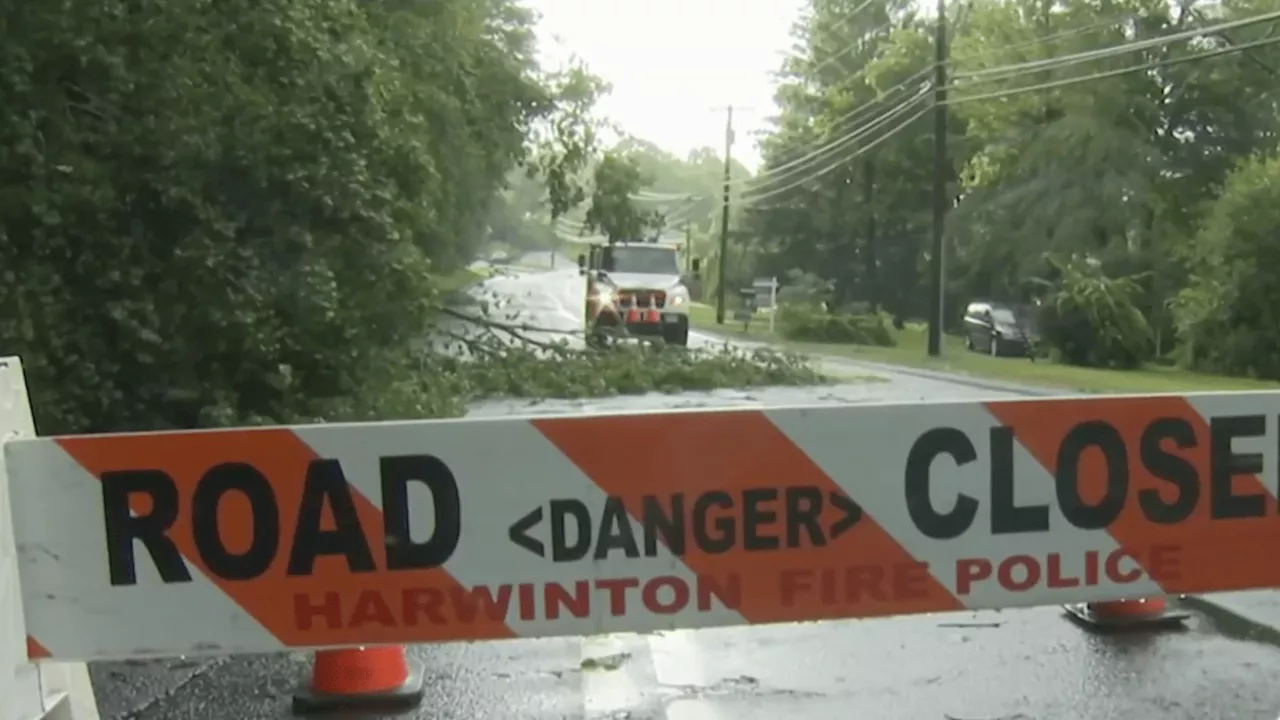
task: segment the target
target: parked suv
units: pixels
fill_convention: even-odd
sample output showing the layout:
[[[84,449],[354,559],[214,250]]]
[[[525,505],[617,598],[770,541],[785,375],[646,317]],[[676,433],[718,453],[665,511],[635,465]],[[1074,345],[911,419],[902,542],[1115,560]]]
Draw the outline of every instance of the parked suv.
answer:
[[[1006,355],[1033,355],[1039,340],[1037,329],[1029,311],[1004,303],[988,301],[974,301],[967,306],[964,318],[966,346],[969,350],[988,353],[994,357]]]

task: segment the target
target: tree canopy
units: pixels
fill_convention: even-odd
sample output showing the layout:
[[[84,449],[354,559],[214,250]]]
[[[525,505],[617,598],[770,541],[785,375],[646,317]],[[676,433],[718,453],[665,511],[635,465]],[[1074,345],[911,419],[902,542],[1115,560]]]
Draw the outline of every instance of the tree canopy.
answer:
[[[594,102],[608,86],[579,65],[551,72],[535,63],[534,15],[516,0],[444,0],[418,4],[391,0],[108,0],[92,3],[21,3],[8,7],[0,38],[0,351],[24,358],[41,432],[82,432],[457,412],[457,401],[497,378],[525,377],[506,365],[513,353],[497,353],[498,372],[467,380],[451,358],[415,358],[411,346],[429,330],[451,278],[499,228],[517,233],[536,204],[555,220],[586,202],[599,148]]]
[[[1107,304],[1132,304],[1142,323],[1125,325],[1127,353],[1141,359],[1169,356],[1195,367],[1280,378],[1272,350],[1280,340],[1280,326],[1270,323],[1267,242],[1278,228],[1271,189],[1280,177],[1277,155],[1280,47],[1272,43],[1280,6],[1261,0],[1203,2],[979,0],[957,5],[949,18],[948,155],[944,171],[953,201],[946,226],[948,323],[957,323],[964,303],[976,297],[1076,307],[1094,337],[1109,335]],[[932,108],[933,19],[919,16],[914,5],[893,0],[814,0],[795,29],[798,52],[782,65],[777,97],[782,112],[762,146],[764,164],[758,177],[745,183],[739,252],[752,260],[746,271],[761,274],[811,273],[831,281],[833,304],[866,303],[907,319],[926,316],[934,166]]]

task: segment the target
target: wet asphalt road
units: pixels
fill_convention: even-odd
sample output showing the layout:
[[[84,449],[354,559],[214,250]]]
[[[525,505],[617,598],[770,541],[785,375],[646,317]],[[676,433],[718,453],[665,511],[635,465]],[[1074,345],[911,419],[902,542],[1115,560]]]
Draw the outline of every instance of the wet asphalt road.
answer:
[[[1052,608],[1000,613],[973,613],[893,619],[616,636],[584,640],[561,639],[415,647],[412,653],[427,667],[428,695],[416,718],[448,720],[487,718],[625,720],[745,720],[864,718],[871,720],[1136,720],[1274,719],[1280,712],[1280,689],[1273,678],[1280,667],[1280,651],[1272,645],[1230,638],[1201,615],[1183,633],[1101,636],[1084,632]],[[210,720],[288,717],[288,695],[307,670],[305,657],[258,656],[216,660],[179,670],[158,665],[127,668],[98,665],[93,671],[103,717]]]
[[[428,697],[415,717],[436,720],[505,719],[518,720],[750,720],[855,718],[873,720],[1272,720],[1280,715],[1280,629],[1280,593],[1237,593],[1191,604],[1194,617],[1184,632],[1101,636],[1084,631],[1056,608],[674,632],[579,639],[526,640],[414,647],[412,653],[426,668]],[[136,663],[97,663],[90,667],[102,717],[148,720],[253,720],[288,717],[291,690],[308,676],[306,656],[245,656]],[[1022,394],[1028,389],[831,360],[823,368],[841,378],[875,377],[821,388],[750,390],[590,401],[490,402],[474,408],[477,416],[522,412],[575,413],[667,407],[814,404],[926,399],[991,398]],[[559,330],[580,322],[574,284],[579,281],[571,267],[554,273],[501,275],[487,283],[523,321]],[[717,343],[718,339],[697,333],[691,344]]]

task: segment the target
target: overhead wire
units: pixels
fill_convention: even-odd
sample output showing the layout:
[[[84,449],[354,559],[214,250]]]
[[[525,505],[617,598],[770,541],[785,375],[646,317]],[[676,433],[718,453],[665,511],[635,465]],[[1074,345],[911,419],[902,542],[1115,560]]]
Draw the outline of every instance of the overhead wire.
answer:
[[[845,146],[842,136],[829,141],[829,132],[821,141],[824,145],[812,149],[806,154],[778,165],[768,167],[765,171],[752,177],[730,182],[731,186],[762,184],[767,178],[788,177],[807,169],[799,166],[810,164],[812,160],[830,155]],[[868,113],[880,105],[890,95],[931,77],[934,67],[932,63],[882,93],[874,100],[851,109],[832,121],[832,128],[852,124],[856,116]],[[1004,52],[1036,46],[1114,26],[1133,19],[1134,15],[1126,15],[1107,21],[1103,21],[1079,28],[1074,28],[1031,41],[1005,47],[1001,50],[981,54],[975,57],[989,57],[997,52]],[[845,85],[863,77],[872,67],[868,64],[840,84]],[[892,24],[892,22],[871,32],[877,32]]]
[[[919,91],[913,96],[881,114],[874,120],[851,132],[846,134],[839,139],[839,143],[846,147],[855,143],[869,133],[890,122],[906,113],[930,95],[930,89],[926,88]],[[769,195],[773,190],[765,191],[770,185],[777,185],[776,176],[772,176],[770,182],[742,191],[741,196],[745,199]],[[828,157],[839,149],[833,146],[832,150],[824,154]],[[787,188],[798,186],[790,183]],[[799,173],[792,172],[788,176],[793,176]],[[800,184],[806,181],[802,179]]]
[[[816,74],[859,47],[856,43],[849,43],[847,47],[828,57],[814,67],[806,69],[808,73]],[[852,10],[836,24],[840,24],[850,22],[876,0],[864,0],[864,2]],[[884,25],[871,31],[866,35],[872,35],[884,29]],[[829,33],[833,31],[828,28],[822,30]],[[891,25],[891,21],[885,25]]]
[[[868,152],[894,137],[932,109],[932,105],[927,105],[879,137],[856,150],[849,156],[840,158],[835,162],[793,183],[769,191],[761,194],[743,198],[748,202],[754,205],[760,201],[781,195],[829,173],[846,164],[851,160]]]
[[[1158,69],[1169,66],[1246,52],[1253,49],[1280,43],[1280,38],[1274,37],[1246,43],[1241,43],[1195,54],[1169,59],[1164,59],[1143,64],[1048,82],[976,95],[958,97],[949,99],[946,104],[953,105],[979,101],[997,99],[1019,94],[1034,92],[1115,77],[1139,71]]]
[[[855,116],[869,109],[876,101],[852,109],[832,122],[833,126],[844,124]],[[871,68],[870,63],[840,82],[840,86],[847,86],[866,75]],[[794,158],[782,164],[771,169],[774,173],[788,168],[802,164],[813,155],[809,155],[798,158]],[[884,93],[886,95],[897,91],[917,77],[923,77],[932,71],[931,67],[910,77]],[[872,33],[878,32],[893,24],[892,21],[872,31]],[[731,185],[748,183],[752,178],[746,178],[735,183],[731,181]]]
[[[830,129],[820,141],[824,144],[810,150],[803,155],[792,158],[781,164],[768,167],[763,173],[729,182],[730,187],[763,185],[764,181],[789,177],[806,170],[813,160],[827,156],[845,147],[847,135],[831,139]],[[1063,31],[1054,34],[973,56],[969,59],[988,57],[1001,53],[1038,46],[1108,28],[1133,20],[1136,16],[1131,13],[1111,19]],[[863,115],[869,114],[883,104],[888,97],[928,78],[934,72],[931,64],[881,94],[874,100],[851,109],[832,121],[832,128],[851,125]],[[850,43],[849,48],[825,59],[809,72],[817,72],[859,46],[855,43]],[[839,86],[847,86],[865,76],[872,67],[868,64],[840,82]],[[866,32],[868,37],[896,27],[897,21],[892,20]],[[846,21],[869,4],[869,0],[851,12]]]
[[[732,184],[751,186],[742,192],[743,197],[753,203],[783,194],[829,173],[898,134],[928,110],[923,109],[866,145],[815,172],[811,172],[817,164],[907,111],[925,97],[919,93],[867,123],[765,172]],[[1280,12],[1270,12],[1218,24],[1067,55],[957,73],[946,89],[960,91],[978,84],[1007,81],[1050,70],[1113,57],[1273,20],[1280,19]],[[976,95],[962,95],[950,98],[948,105],[995,99],[1094,81],[1136,72],[1242,52],[1280,42],[1276,37],[1171,59]],[[1132,20],[1134,16],[1126,15],[978,55],[984,57],[1032,46],[1041,46],[1057,40],[1085,34]],[[906,90],[934,68],[932,64],[882,94],[876,100],[852,109],[835,120],[833,127],[879,108],[892,95]],[[657,202],[685,199],[690,203],[667,219],[668,224],[680,220],[703,196],[641,192],[632,198],[639,201]],[[846,84],[861,78],[870,68],[869,64],[841,84]],[[778,187],[781,180],[808,172],[803,178]],[[839,57],[839,52],[818,65],[824,67]],[[869,0],[851,13],[849,17],[869,5]],[[873,34],[885,29],[889,23],[868,33]],[[577,231],[586,229],[578,224]]]
[[[1038,84],[977,95],[954,97],[948,101],[948,105],[1002,98],[1115,77],[1127,74],[1241,53],[1261,47],[1280,44],[1280,38],[1270,37],[1248,43],[1243,43],[1171,59],[1167,59]],[[844,164],[862,155],[900,132],[930,109],[930,105],[869,144],[798,181],[762,194],[745,198],[754,204],[767,198],[777,196],[827,174]],[[955,89],[955,85],[949,85],[948,89]]]
[[[1030,63],[1016,63],[990,69],[988,75],[1020,67],[1019,72],[1005,74],[997,77],[985,77],[961,83],[951,82],[945,88],[949,90],[964,90],[972,85],[1011,80],[1049,70],[1164,45],[1218,32],[1225,28],[1237,28],[1269,21],[1280,16],[1280,12],[1262,14],[1226,23],[1157,37]],[[1106,78],[1183,61],[1183,59],[1161,60],[1146,66],[1126,68],[1030,86],[953,99],[949,104],[1002,97]],[[780,172],[785,166],[772,167],[749,180],[756,184],[771,184],[783,177],[791,177],[812,168],[821,158],[828,157],[852,143],[849,137],[860,132],[855,130],[802,156],[801,161],[810,161],[807,167],[796,169],[797,161],[786,163],[786,172]],[[1186,57],[1186,61],[1209,58],[1228,53],[1214,51]],[[1094,27],[1109,27],[1123,20],[1118,19],[1099,24]],[[1256,47],[1252,43],[1235,46],[1242,51]],[[893,92],[902,88],[901,84],[888,92]],[[757,189],[753,186],[745,195]],[[1047,41],[1051,36],[1046,36],[1041,42]],[[867,105],[854,110],[863,110]]]
[[[827,157],[848,145],[850,136],[860,131],[856,128],[844,134],[829,140],[830,135],[824,135],[824,144],[811,149],[806,153],[780,165],[769,167],[766,172],[742,180],[736,183],[730,182],[730,186],[739,185],[748,186],[743,192],[747,192],[761,185],[802,172],[816,159]],[[874,101],[861,105],[836,119],[832,124],[834,128],[845,124],[856,116],[870,114],[882,107],[893,96],[914,88],[918,95],[928,92],[927,76],[933,72],[931,68],[916,73],[902,81],[879,97]],[[914,102],[917,96],[912,96],[907,102]]]
[[[991,68],[954,73],[955,79],[969,79],[1004,73],[1024,74],[1102,59],[1200,37],[1264,22],[1280,19],[1280,11],[1273,11],[1215,25],[1132,41],[1109,47],[1062,56],[1018,63]]]

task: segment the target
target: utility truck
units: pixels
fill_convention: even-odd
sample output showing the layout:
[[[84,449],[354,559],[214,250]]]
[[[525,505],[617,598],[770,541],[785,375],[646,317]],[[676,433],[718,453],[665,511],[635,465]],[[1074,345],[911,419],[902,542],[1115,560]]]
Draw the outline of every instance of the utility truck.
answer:
[[[678,246],[653,242],[616,242],[592,246],[589,253],[578,255],[579,273],[586,278],[585,322],[589,342],[596,343],[618,336],[661,337],[667,344],[687,346],[689,328],[690,290],[681,276]],[[698,259],[692,259],[692,275],[698,275],[700,263]]]

